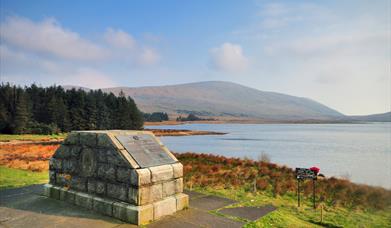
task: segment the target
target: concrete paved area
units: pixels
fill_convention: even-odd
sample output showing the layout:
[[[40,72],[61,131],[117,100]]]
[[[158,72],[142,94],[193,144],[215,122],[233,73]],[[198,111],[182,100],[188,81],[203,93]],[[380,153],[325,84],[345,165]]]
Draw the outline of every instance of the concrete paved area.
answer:
[[[271,205],[266,205],[268,206],[260,207],[246,207],[228,208],[224,208],[218,211],[221,213],[227,215],[229,215],[242,218],[249,220],[254,221],[267,214],[277,209],[275,207]]]
[[[0,191],[0,227],[21,227],[25,228],[42,227],[65,227],[63,228],[86,227],[129,228],[138,226],[124,223],[116,219],[98,214],[88,210],[60,201],[44,197],[42,194],[42,185],[35,185],[27,187]],[[189,194],[190,198],[190,208],[179,212],[171,216],[165,217],[148,225],[148,227],[168,227],[172,228],[181,227],[202,227],[231,228],[242,227],[245,223],[232,220],[228,218],[211,214],[207,211],[218,209],[234,203],[236,201],[220,197],[203,195],[199,193],[186,191],[185,193]],[[251,211],[232,212],[224,210],[220,210],[220,212],[252,220],[253,217],[246,217],[246,214],[253,215],[252,209],[247,209]]]
[[[123,228],[136,227],[138,226],[122,223],[124,222],[109,217],[94,213],[94,212],[60,201],[44,197],[42,194],[43,189],[41,184],[27,187],[4,190],[0,191],[0,227],[21,227],[25,228],[42,227],[92,227]],[[195,208],[191,208],[177,213],[175,215],[166,217],[147,226],[150,227],[222,227],[226,228],[235,227],[240,227],[244,224],[222,217],[210,214],[205,210]],[[204,198],[209,196],[197,193],[192,193],[191,196],[195,196],[191,200],[197,204],[196,198]],[[225,205],[225,203],[221,203],[218,205]],[[224,202],[227,199],[221,198]]]

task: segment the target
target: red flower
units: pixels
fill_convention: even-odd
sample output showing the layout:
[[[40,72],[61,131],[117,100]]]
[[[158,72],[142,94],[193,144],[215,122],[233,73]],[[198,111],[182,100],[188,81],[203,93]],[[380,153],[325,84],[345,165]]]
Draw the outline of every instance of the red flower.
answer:
[[[320,168],[314,166],[309,169],[312,171],[317,175],[319,173],[320,169]]]

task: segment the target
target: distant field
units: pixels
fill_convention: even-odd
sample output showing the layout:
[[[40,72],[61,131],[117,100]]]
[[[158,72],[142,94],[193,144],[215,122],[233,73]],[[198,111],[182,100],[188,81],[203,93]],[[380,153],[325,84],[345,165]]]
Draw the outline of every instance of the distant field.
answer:
[[[23,170],[11,168],[3,167],[5,166],[0,166],[0,189],[11,188],[20,187],[35,184],[47,183],[48,179],[48,173],[47,171],[43,172],[34,172]]]
[[[64,134],[47,135],[43,135],[27,134],[18,135],[14,134],[0,134],[0,142],[8,142],[13,140],[30,141],[46,141],[63,139],[66,137],[66,133],[62,133]]]

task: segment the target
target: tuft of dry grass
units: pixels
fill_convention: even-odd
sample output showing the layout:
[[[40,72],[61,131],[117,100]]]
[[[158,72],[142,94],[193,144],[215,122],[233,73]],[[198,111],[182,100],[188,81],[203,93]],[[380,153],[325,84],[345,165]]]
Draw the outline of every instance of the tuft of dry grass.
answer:
[[[177,153],[176,156],[182,163],[184,167],[184,184],[188,187],[211,187],[217,189],[227,189],[244,188],[251,192],[255,181],[258,191],[269,191],[274,197],[288,195],[296,194],[296,179],[294,170],[285,166],[281,166],[263,161],[255,161],[247,159],[229,158],[207,154],[189,153]],[[382,209],[391,207],[391,191],[383,188],[364,185],[356,184],[344,179],[339,179],[332,177],[330,178],[318,179],[316,189],[317,201],[321,201],[331,206],[341,206],[349,208],[365,208]],[[312,193],[312,181],[304,181],[302,186],[305,197],[311,197]]]
[[[48,170],[48,162],[51,157],[59,146],[60,145],[53,145],[31,144],[4,144],[0,146],[0,165],[5,166],[10,168],[14,168],[33,171],[44,171]]]

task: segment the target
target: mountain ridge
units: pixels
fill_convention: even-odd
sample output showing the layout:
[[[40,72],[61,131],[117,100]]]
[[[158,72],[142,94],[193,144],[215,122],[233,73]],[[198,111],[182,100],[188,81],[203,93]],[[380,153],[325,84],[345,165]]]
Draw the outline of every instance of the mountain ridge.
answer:
[[[136,102],[142,111],[147,112],[161,111],[166,112],[172,115],[177,115],[193,113],[204,116],[215,116],[243,118],[248,118],[280,120],[292,120],[315,119],[327,120],[343,118],[344,115],[335,110],[308,98],[292,96],[281,93],[259,90],[231,82],[219,81],[208,81],[204,82],[197,82],[173,85],[159,86],[127,87],[123,87],[101,88],[105,92],[112,92],[117,95],[122,91],[128,96],[131,96]]]
[[[209,116],[258,119],[279,120],[302,120],[309,119],[330,120],[341,119],[345,117],[343,114],[318,102],[308,98],[289,95],[281,93],[260,90],[231,82],[219,81],[205,81],[203,82],[197,82],[173,85],[159,86],[127,87],[123,87],[101,88],[105,92],[112,92],[117,95],[122,91],[128,96],[132,97],[136,102],[140,109],[145,112],[151,112],[160,111],[169,113],[171,115],[181,115],[193,113],[203,116]],[[73,86],[63,86],[66,88],[78,88]]]

